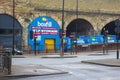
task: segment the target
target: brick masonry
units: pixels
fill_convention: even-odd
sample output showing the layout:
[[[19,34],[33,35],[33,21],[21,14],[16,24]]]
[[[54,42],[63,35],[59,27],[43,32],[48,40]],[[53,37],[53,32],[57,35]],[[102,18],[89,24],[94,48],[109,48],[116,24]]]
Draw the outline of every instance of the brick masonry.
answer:
[[[15,16],[21,24],[23,27],[23,35],[24,43],[27,47],[27,29],[30,22],[34,19],[40,16],[49,16],[56,20],[61,27],[62,23],[62,16],[61,12],[62,6],[62,0],[47,0],[43,1],[39,0],[14,0],[16,1],[15,8]],[[94,0],[90,1],[91,0],[78,0],[79,3],[78,4],[79,11],[78,14],[78,18],[81,18],[86,20],[91,23],[92,27],[93,25],[94,30],[98,31],[98,29],[100,30],[108,23],[118,18],[120,18],[120,13],[119,15],[120,10],[119,5],[120,0],[103,0],[105,1],[97,0],[98,1]],[[65,22],[64,29],[66,30],[67,25],[76,18],[76,1],[72,0],[65,0],[65,12],[64,16]],[[12,4],[11,0],[3,0],[2,3],[2,5],[0,5],[0,13],[3,14],[3,13],[8,14],[12,16]],[[31,20],[26,22],[25,19]],[[7,1],[7,3],[5,2]],[[111,5],[113,6],[110,6]]]

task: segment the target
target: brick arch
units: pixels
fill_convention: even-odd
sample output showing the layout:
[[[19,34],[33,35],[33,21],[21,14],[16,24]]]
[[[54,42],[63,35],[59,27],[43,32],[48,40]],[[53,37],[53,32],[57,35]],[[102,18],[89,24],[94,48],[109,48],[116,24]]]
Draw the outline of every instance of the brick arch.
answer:
[[[101,33],[103,35],[105,30],[106,31],[109,32],[106,34],[112,35],[116,35],[115,28],[116,28],[115,21],[114,19],[113,21],[112,21],[108,23],[102,28]]]
[[[100,34],[102,29],[105,25],[105,24],[109,23],[109,22],[114,20],[119,17],[120,17],[118,14],[111,13],[107,12],[109,13],[102,12],[98,13],[99,12],[92,12],[94,13],[90,12],[83,12],[85,11],[81,12],[83,11],[79,12],[78,17],[79,18],[85,19],[86,20],[91,23],[94,29],[94,31],[88,31],[88,35],[94,35],[98,34],[96,35]],[[44,10],[33,14],[33,16],[25,16],[31,19],[30,20],[34,19],[35,17],[42,16],[46,16],[46,15],[51,17],[57,21],[61,28],[62,28],[62,17],[61,10],[48,10],[44,9],[46,10],[42,9]],[[74,11],[65,11],[64,14],[64,29],[65,31],[70,23],[71,22],[76,19],[76,12]],[[29,34],[25,33],[28,32],[26,28],[27,28],[29,23],[21,22],[22,25],[24,25],[24,29],[25,27],[23,34],[25,34],[25,36],[24,36],[23,36],[25,40],[25,44],[26,46],[28,42],[27,41],[27,37],[25,37]],[[19,19],[18,17],[19,21],[23,21],[25,20],[20,20],[20,17]],[[22,19],[24,19],[23,17]]]
[[[79,19],[74,19],[74,20],[70,22],[66,28],[66,36],[68,36],[72,33],[74,33],[79,36],[83,35],[87,36],[91,36],[89,35],[94,34],[90,32],[94,32],[94,29],[90,22],[82,18],[77,18]]]

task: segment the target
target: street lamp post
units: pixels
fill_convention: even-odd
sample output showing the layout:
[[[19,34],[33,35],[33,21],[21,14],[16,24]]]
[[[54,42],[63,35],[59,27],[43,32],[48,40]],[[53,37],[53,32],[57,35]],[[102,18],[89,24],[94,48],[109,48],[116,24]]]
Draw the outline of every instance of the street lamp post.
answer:
[[[119,39],[118,41],[119,36],[117,32],[117,59],[119,59],[119,47],[118,49],[119,43]]]
[[[76,0],[76,17],[78,20],[78,0]]]
[[[116,21],[115,19],[115,24],[116,28],[115,26],[115,31],[117,35],[117,59],[119,59],[119,47],[118,49],[119,45],[119,41],[118,37],[119,39],[120,29],[120,20],[118,18]]]
[[[62,2],[62,34],[64,30],[64,0]],[[63,40],[63,36],[61,36],[61,43],[62,49],[61,56],[65,55],[64,54],[64,47]]]
[[[77,55],[77,34],[78,36],[77,32],[78,22],[77,24],[78,20],[76,23],[76,29],[75,40],[76,38],[75,50],[75,51]],[[78,19],[78,0],[76,0],[76,19]]]
[[[71,55],[73,52],[73,42],[74,34],[70,34],[71,42]]]
[[[13,0],[13,41],[12,52],[13,56],[14,54],[14,43],[15,39],[14,41],[15,35],[15,18],[14,20],[15,14],[15,0]]]
[[[35,30],[34,39],[34,48],[35,52],[34,52],[36,56],[36,40],[38,36],[36,33],[36,32]]]
[[[108,47],[108,42],[107,38],[108,30],[105,30],[105,28],[103,28],[103,32],[104,42],[104,47],[103,54],[106,54],[104,53],[108,54],[108,50],[107,45]]]

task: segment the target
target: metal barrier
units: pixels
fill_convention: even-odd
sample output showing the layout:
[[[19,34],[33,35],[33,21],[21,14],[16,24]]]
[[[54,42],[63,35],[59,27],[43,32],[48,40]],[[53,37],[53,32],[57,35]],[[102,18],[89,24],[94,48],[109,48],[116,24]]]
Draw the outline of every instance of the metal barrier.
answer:
[[[50,44],[48,45],[40,45],[36,47],[36,53],[38,54],[42,54],[40,53],[44,54],[43,53],[49,54],[47,53],[57,53],[61,51],[59,50],[61,50],[61,45]],[[27,45],[29,46],[24,46],[24,47],[23,49],[24,53],[28,53],[29,54],[34,53],[35,50],[31,50],[31,46]],[[40,50],[41,47],[44,47],[44,50]],[[60,48],[60,49],[57,49],[55,47],[56,45],[58,48]],[[55,48],[49,48],[51,47],[54,46],[54,47]],[[49,47],[48,48],[48,46],[49,46]]]
[[[1,50],[0,57],[0,74],[11,74],[11,53],[10,52],[2,51]]]
[[[0,68],[1,70],[0,71],[4,72],[3,71],[4,66],[3,68],[3,61],[4,63],[3,59],[4,61],[3,56],[3,55],[4,54],[0,53]]]
[[[107,45],[103,44],[90,44],[86,45],[88,44],[84,45],[77,45],[75,48],[74,45],[67,45],[67,48],[68,47],[73,46],[69,49],[66,49],[66,47],[65,49],[66,45],[64,45],[64,50],[66,52],[74,52],[72,51],[76,52],[75,51],[79,52],[90,51],[104,51],[104,49],[111,50],[116,50],[116,44],[118,43],[107,43]],[[46,48],[43,50],[36,50],[39,55],[39,53],[42,54],[40,53],[44,54],[45,52],[45,54],[52,53],[60,53],[61,49],[59,50],[54,49],[56,48],[52,49],[48,48],[45,46],[44,47]],[[31,54],[29,53],[34,53],[34,49],[33,52],[30,47],[31,46],[24,46],[27,48],[24,49],[25,53]],[[61,45],[57,45],[57,46],[61,48]],[[119,50],[120,48],[120,42],[119,44]],[[44,45],[39,45],[42,47]],[[53,45],[48,45],[51,46]]]

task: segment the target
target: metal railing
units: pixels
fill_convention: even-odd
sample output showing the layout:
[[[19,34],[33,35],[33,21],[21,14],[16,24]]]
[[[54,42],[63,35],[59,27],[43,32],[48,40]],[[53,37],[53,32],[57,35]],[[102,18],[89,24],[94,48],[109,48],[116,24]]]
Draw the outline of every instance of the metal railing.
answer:
[[[116,50],[116,44],[118,43],[108,43],[105,47],[105,44],[92,44],[78,45],[75,47],[76,46],[69,44],[71,45],[64,45],[64,51],[67,52],[74,52],[75,54],[76,50],[78,52],[91,51],[104,51],[104,49],[107,50],[105,49],[110,50]],[[61,45],[58,45],[56,46],[60,48],[58,51],[56,48],[54,48],[52,49],[47,47],[43,45],[38,45],[41,47],[39,48],[44,47],[44,50],[38,50],[40,49],[36,50],[38,54],[39,52],[40,54],[43,53],[60,53],[61,50]],[[26,51],[26,53],[31,54],[29,53],[34,53],[34,51],[33,49],[32,51],[30,46],[24,46],[24,51]],[[119,44],[119,50],[120,48],[120,42]],[[49,47],[52,46],[54,45],[49,45]],[[54,46],[55,47],[55,43]]]
[[[0,74],[11,74],[11,52],[4,51],[0,51]]]

